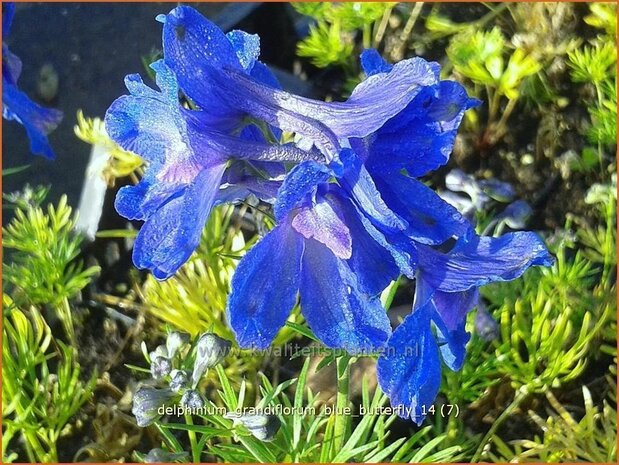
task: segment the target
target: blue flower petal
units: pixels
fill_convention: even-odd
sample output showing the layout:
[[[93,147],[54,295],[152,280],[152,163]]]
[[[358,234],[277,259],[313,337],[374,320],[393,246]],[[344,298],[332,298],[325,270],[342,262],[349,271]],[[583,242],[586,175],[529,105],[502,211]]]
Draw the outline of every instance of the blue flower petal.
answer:
[[[199,243],[202,231],[209,215],[217,194],[225,166],[221,164],[202,170],[185,190],[168,201],[149,217],[139,232],[134,245],[133,260],[136,266],[141,269],[150,269],[157,279],[167,279],[176,272],[181,265],[187,261]]]
[[[334,255],[343,259],[347,259],[351,257],[352,251],[352,240],[350,232],[347,226],[338,215],[331,204],[320,195],[312,205],[301,207],[292,220],[292,227],[307,239],[314,239],[329,248]]]
[[[444,362],[451,370],[456,371],[461,369],[465,359],[466,351],[466,345],[470,338],[470,334],[465,330],[466,318],[467,314],[476,306],[479,295],[476,287],[467,291],[452,293],[447,293],[439,291],[435,292],[432,300],[436,313],[432,320],[436,326],[438,335],[441,354]]]
[[[269,203],[274,203],[278,190],[282,183],[281,179],[284,174],[284,166],[280,163],[265,162],[253,161],[233,160],[228,166],[222,180],[222,187],[218,194],[216,203],[236,203],[247,198],[250,194],[254,194],[259,199]]]
[[[390,254],[397,267],[401,273],[412,279],[416,278],[417,264],[417,251],[414,242],[405,236],[400,230],[393,233],[385,232],[376,227],[374,224],[358,206],[353,204],[356,211],[356,217],[360,222],[373,241]]]
[[[441,379],[441,365],[437,343],[431,329],[431,318],[434,310],[429,303],[424,306],[416,309],[396,329],[393,333],[377,362],[377,376],[380,387],[389,397],[392,407],[398,408],[397,412],[399,416],[413,420],[418,424],[422,423],[426,413],[433,403],[438,393]]]
[[[277,78],[271,70],[263,63],[259,61],[256,61],[252,69],[251,68],[250,76],[265,85],[278,89],[282,88]]]
[[[232,44],[219,28],[191,7],[180,6],[174,9],[165,18],[163,37],[164,60],[176,74],[181,88],[198,106],[219,117],[242,116],[244,112],[284,130],[295,131],[299,128],[303,128],[313,135],[324,152],[335,157],[339,150],[338,138],[319,122],[312,123],[308,118],[290,112],[278,107],[271,97],[271,93],[275,92],[288,96],[280,90],[276,80],[261,63],[255,61],[250,78],[242,67]],[[251,95],[242,85],[246,80],[253,92],[255,86],[265,94],[259,103],[256,95]]]
[[[13,19],[15,11],[15,2],[3,2],[2,7],[2,36],[3,40],[7,38],[9,34]]]
[[[303,250],[303,239],[287,224],[283,223],[277,226],[247,252],[238,264],[231,283],[231,293],[228,300],[227,310],[228,320],[241,347],[247,348],[266,349],[272,341],[279,330],[285,323],[295,303],[300,277],[300,261]]]
[[[149,162],[148,171],[157,172],[160,181],[170,183],[188,183],[196,176],[200,168],[192,147],[186,121],[181,114],[178,97],[170,87],[169,76],[162,76],[158,73],[158,80],[163,92],[158,92],[145,85],[137,75],[127,76],[126,83],[131,95],[122,96],[112,103],[105,116],[105,125],[108,135],[125,150],[132,151]]]
[[[532,265],[551,266],[554,260],[537,234],[530,232],[517,232],[504,235],[498,238],[473,236],[461,238],[449,253],[442,253],[425,246],[419,246],[418,250],[421,272],[424,280],[436,289],[448,292],[456,292],[463,291],[492,282],[513,280],[521,275]]]
[[[376,49],[366,49],[361,53],[360,59],[361,65],[364,72],[368,77],[376,74],[390,72],[393,66],[385,61]]]
[[[287,175],[283,183],[278,192],[277,200],[274,206],[274,213],[277,220],[280,221],[287,216],[292,209],[299,206],[300,202],[305,199],[307,195],[315,193],[317,185],[328,180],[331,176],[331,173],[325,165],[312,161],[306,161],[294,167]]]
[[[464,218],[456,208],[446,202],[431,189],[415,179],[398,173],[376,177],[375,182],[383,198],[390,209],[394,211],[408,223],[406,230],[407,236],[423,244],[438,245],[453,237],[463,236],[471,227],[470,223]]]
[[[22,70],[22,63],[20,59],[16,55],[11,52],[4,43],[2,46],[2,68],[3,86],[5,81],[9,85],[16,85]]]
[[[300,288],[301,310],[314,334],[328,347],[344,349],[352,354],[374,352],[384,345],[391,333],[390,323],[385,311],[377,298],[373,298],[362,292],[355,275],[344,261],[336,257],[328,248],[314,240],[305,240],[305,249],[302,262]]]
[[[211,70],[211,78],[216,80],[222,91],[220,97],[225,99],[232,105],[283,129],[290,130],[311,138],[312,134],[307,128],[301,125],[303,118],[309,118],[314,126],[320,124],[330,129],[338,138],[365,137],[378,129],[388,120],[404,109],[425,86],[433,85],[437,82],[432,65],[421,58],[413,58],[397,63],[389,73],[382,73],[370,77],[356,87],[347,101],[326,103],[294,95],[263,86],[240,73],[231,69],[223,69],[224,76],[218,75]],[[297,119],[293,121],[293,115],[297,115]]]
[[[216,201],[216,205],[231,203],[237,203],[243,201],[253,194],[259,199],[263,201],[271,204],[275,202],[277,191],[281,184],[280,182],[274,181],[263,180],[253,177],[247,177],[236,184],[227,185],[222,187],[218,193]]]
[[[258,35],[249,33],[239,30],[234,30],[227,33],[226,36],[231,43],[237,55],[240,64],[246,72],[250,72],[252,69],[260,54],[260,39]]]
[[[344,165],[344,173],[339,183],[352,195],[360,209],[364,211],[374,224],[381,229],[389,231],[405,230],[408,224],[391,210],[385,203],[371,176],[361,161],[352,150],[346,150],[342,152],[342,161]]]
[[[135,220],[144,221],[166,201],[176,194],[181,192],[185,186],[178,184],[160,183],[149,179],[145,176],[138,184],[134,185],[124,186],[120,188],[115,199],[115,207],[118,213],[129,220]]]
[[[273,88],[278,89],[283,89],[279,81],[273,72],[263,63],[259,61],[256,61],[250,72],[250,76],[255,79],[259,82]],[[276,126],[270,125],[270,129],[274,136],[276,140],[281,140],[282,130]]]
[[[327,103],[296,96],[264,85],[246,75],[240,64],[229,42],[218,28],[189,7],[177,7],[166,18],[164,28],[164,52],[165,60],[178,76],[180,85],[184,92],[203,109],[215,105],[217,111],[242,111],[287,131],[295,132],[312,139],[321,150],[334,159],[339,151],[338,138],[363,137],[373,132],[404,108],[424,86],[436,84],[435,66],[419,58],[405,60],[395,65],[390,72],[371,76],[356,87],[348,101]],[[389,94],[383,91],[389,87]]]
[[[216,69],[229,68],[244,72],[236,51],[233,45],[220,28],[189,6],[178,6],[172,10],[164,17],[163,40],[164,61],[176,74],[180,87],[186,95],[202,108],[220,116],[228,115],[231,111],[229,107],[223,105],[208,73],[212,67]]]
[[[359,211],[346,197],[344,192],[334,184],[330,191],[324,195],[326,199],[337,208],[350,232],[352,240],[352,255],[347,262],[351,269],[357,277],[359,284],[363,290],[371,296],[377,296],[394,280],[399,277],[399,269],[389,251],[374,239],[361,220]],[[369,227],[375,230],[370,224]]]
[[[476,102],[468,98],[465,89],[458,83],[451,81],[442,81],[437,86],[424,88],[402,112],[387,122],[376,134],[371,142],[370,155],[367,161],[368,168],[372,173],[399,172],[404,168],[411,177],[419,177],[445,164],[448,160],[453,148],[458,127],[465,111]]]
[[[55,155],[48,141],[47,135],[57,127],[63,117],[63,113],[55,109],[45,108],[35,103],[24,93],[15,86],[3,79],[2,97],[3,107],[3,118],[10,120],[15,120],[24,126],[30,141],[30,151],[35,154],[44,156],[45,158],[54,159]]]

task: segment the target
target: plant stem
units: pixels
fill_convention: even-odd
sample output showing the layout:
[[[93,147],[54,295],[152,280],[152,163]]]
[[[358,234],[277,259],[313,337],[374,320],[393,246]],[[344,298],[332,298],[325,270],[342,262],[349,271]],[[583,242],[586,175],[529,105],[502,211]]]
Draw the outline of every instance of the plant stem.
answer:
[[[337,385],[336,406],[334,430],[334,447],[333,449],[336,453],[340,451],[343,445],[346,432],[346,416],[342,413],[349,405],[350,356],[344,355],[337,358],[336,366],[337,376]]]
[[[398,277],[391,285],[388,289],[387,294],[381,295],[381,299],[384,309],[388,311],[391,306],[401,281],[401,277]]]
[[[602,147],[601,140],[599,140],[599,134],[598,138],[597,149],[600,174],[602,177],[604,173],[603,168],[603,160]],[[594,84],[595,86],[598,104],[598,108],[602,109],[603,105],[603,97],[601,89],[599,83],[595,82]]]
[[[400,41],[398,52],[397,55],[403,55],[406,47],[406,43],[410,35],[418,17],[424,4],[423,2],[417,2],[413,8],[403,30],[399,37]]]
[[[483,452],[484,447],[491,439],[498,428],[511,414],[529,395],[529,388],[525,385],[518,389],[514,398],[510,405],[505,409],[492,425],[481,441],[472,458],[471,463],[478,462]]]
[[[448,392],[451,394],[447,398],[449,404],[456,405],[461,401],[458,388],[460,373],[452,372],[448,372],[446,379]],[[454,441],[458,434],[458,418],[454,415],[449,415],[448,418],[446,430],[447,434],[446,442],[446,446],[454,444]]]
[[[383,14],[381,20],[378,24],[377,22],[376,33],[374,36],[373,45],[376,49],[382,40],[390,18],[393,7],[388,7]]]
[[[507,131],[506,124],[509,117],[515,106],[517,100],[514,98],[509,100],[503,113],[498,123],[496,128],[497,134],[499,138],[503,136]]]
[[[363,45],[364,49],[371,48],[372,44],[372,34],[371,25],[369,24],[364,24],[363,29]]]
[[[188,435],[190,443],[192,454],[192,461],[195,463],[200,463],[200,452],[195,432],[196,431],[188,430]],[[193,422],[192,418],[190,414],[185,414],[185,419],[187,424],[192,426]]]
[[[58,309],[58,313],[70,343],[73,347],[77,347],[70,305],[66,297],[62,299],[62,300]]]
[[[610,278],[610,274],[614,267],[612,265],[611,255],[613,247],[613,237],[615,210],[615,203],[609,201],[606,206],[606,230],[605,235],[604,258],[603,256],[604,262],[602,274],[602,287],[607,290],[611,282]]]

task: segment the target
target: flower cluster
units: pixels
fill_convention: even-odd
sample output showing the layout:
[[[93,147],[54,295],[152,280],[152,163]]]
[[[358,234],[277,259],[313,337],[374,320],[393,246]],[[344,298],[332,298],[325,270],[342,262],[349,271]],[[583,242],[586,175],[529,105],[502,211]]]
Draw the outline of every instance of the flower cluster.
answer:
[[[259,37],[236,30],[225,34],[191,7],[180,6],[157,18],[163,25],[163,59],[153,64],[159,91],[147,87],[136,74],[125,78],[129,94],[116,100],[106,114],[106,130],[119,145],[142,156],[150,164],[139,185],[121,188],[115,206],[124,217],[145,221],[135,242],[133,258],[137,267],[150,269],[159,280],[169,278],[189,257],[198,244],[203,226],[214,204],[234,202],[251,195],[272,203],[277,225],[242,258],[234,275],[226,313],[240,347],[264,349],[271,343],[299,298],[301,310],[312,331],[327,346],[362,355],[384,349],[377,362],[378,381],[394,405],[405,406],[406,416],[420,423],[424,406],[432,404],[441,382],[441,359],[452,370],[461,368],[469,335],[465,330],[466,315],[476,304],[480,285],[517,278],[531,265],[548,265],[553,261],[539,237],[529,232],[510,233],[497,238],[478,236],[470,222],[417,178],[447,163],[464,111],[478,104],[459,83],[439,79],[440,66],[417,57],[388,65],[375,50],[365,50],[360,61],[366,76],[346,101],[325,103],[284,92],[268,68],[259,61]],[[394,331],[378,296],[400,274],[417,282],[413,311]]]
[[[168,385],[163,388],[152,386],[143,386],[136,393],[133,400],[133,413],[139,426],[144,427],[161,418],[161,408],[177,403],[182,408],[195,410],[203,408],[205,403],[198,389],[198,384],[208,369],[220,364],[229,352],[232,344],[212,333],[204,333],[198,339],[194,347],[190,347],[188,334],[173,331],[168,335],[165,345],[161,345],[149,354],[151,375],[155,383]]]
[[[148,355],[152,378],[151,385],[142,386],[134,395],[132,410],[138,426],[145,427],[160,419],[168,410],[175,413],[182,412],[192,415],[205,408],[208,402],[200,391],[200,382],[208,370],[221,364],[230,351],[231,343],[213,333],[203,333],[192,344],[187,333],[173,332],[167,336],[165,345],[160,345]],[[279,419],[273,414],[256,414],[233,412],[227,412],[224,417],[233,421],[233,427],[241,425],[251,434],[261,441],[271,441],[281,426]],[[144,461],[151,462],[173,461],[182,457],[174,454],[170,455],[160,449],[152,449]],[[156,460],[165,458],[170,460]]]
[[[3,118],[9,120],[15,120],[24,126],[30,141],[30,149],[32,153],[44,156],[49,159],[56,158],[46,136],[56,128],[62,119],[63,115],[61,111],[42,107],[34,102],[23,92],[18,89],[17,84],[22,68],[22,61],[12,53],[4,42],[8,35],[13,19],[15,8],[15,3],[3,3],[2,34],[2,90]]]

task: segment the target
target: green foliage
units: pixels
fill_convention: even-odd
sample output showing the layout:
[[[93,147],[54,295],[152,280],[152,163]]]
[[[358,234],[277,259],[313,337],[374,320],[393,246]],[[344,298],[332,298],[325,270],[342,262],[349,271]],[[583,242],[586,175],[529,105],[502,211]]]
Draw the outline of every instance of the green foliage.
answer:
[[[482,88],[489,105],[487,126],[484,138],[491,144],[496,143],[507,131],[507,120],[521,94],[526,79],[536,74],[541,68],[541,64],[533,55],[518,47],[508,55],[504,37],[499,28],[495,27],[488,31],[479,30],[475,28],[463,28],[461,32],[452,37],[446,52],[456,74],[473,82],[476,87],[474,94],[479,94]],[[503,103],[506,98],[508,103]],[[501,106],[505,105],[502,111]]]
[[[22,210],[26,210],[30,207],[37,207],[41,205],[49,193],[50,186],[37,186],[33,188],[29,184],[25,184],[22,190],[14,192],[3,194],[3,198],[7,204],[3,204],[3,208],[12,209],[18,208]]]
[[[74,230],[75,220],[72,216],[72,209],[67,204],[66,196],[63,196],[56,207],[50,204],[45,212],[40,206],[19,205],[15,212],[15,217],[3,231],[3,246],[10,251],[8,264],[3,263],[3,279],[13,287],[12,291],[17,300],[32,304],[48,304],[56,307],[64,300],[75,296],[90,280],[100,270],[96,267],[84,268],[81,262],[77,260],[82,239]]]
[[[571,70],[571,77],[574,82],[588,85],[592,84],[595,89],[595,100],[588,97],[584,98],[591,118],[591,125],[586,130],[587,137],[590,142],[597,145],[598,156],[601,164],[603,157],[602,147],[608,148],[611,155],[616,144],[617,138],[617,79],[616,68],[617,64],[616,33],[616,5],[595,3],[590,5],[591,14],[585,18],[586,22],[594,26],[605,30],[607,35],[601,34],[590,44],[568,54],[568,64]]]
[[[354,2],[308,2],[306,3],[292,3],[293,7],[301,14],[311,17],[315,21],[310,27],[309,35],[298,44],[297,51],[299,56],[310,58],[312,63],[317,67],[324,68],[333,65],[342,66],[347,69],[356,69],[355,38],[357,32],[361,31],[363,46],[366,48],[377,45],[378,34],[374,34],[374,45],[372,41],[372,29],[378,29],[378,25],[388,17],[395,3]]]
[[[497,438],[497,455],[492,454],[492,459],[498,461],[514,460],[518,461],[550,463],[555,462],[575,462],[616,463],[617,437],[617,413],[607,400],[603,401],[601,408],[594,405],[589,389],[583,385],[584,414],[580,419],[570,414],[562,404],[549,392],[547,397],[554,410],[546,420],[533,411],[529,411],[529,415],[533,422],[543,433],[542,437],[537,436],[532,440],[516,440],[511,442],[513,450],[506,444]]]
[[[26,170],[31,166],[29,165],[21,165],[23,166],[19,166],[11,168],[2,169],[2,177],[9,176],[19,173]]]
[[[385,13],[390,11],[396,4],[387,2],[346,2],[342,3],[334,2],[304,2],[302,3],[292,3],[293,7],[300,13],[310,17],[317,21],[326,21],[330,23],[339,22],[343,31],[348,32],[353,32],[377,21],[381,19]]]
[[[35,307],[26,313],[15,306],[8,296],[3,297],[3,355],[2,359],[3,441],[3,461],[12,461],[18,458],[12,447],[14,438],[21,435],[29,462],[58,462],[57,443],[60,437],[66,433],[71,418],[91,396],[96,379],[94,375],[86,384],[80,381],[81,370],[75,359],[75,350],[57,341],[57,350],[50,350],[52,340],[51,331]],[[52,357],[58,357],[53,365],[48,360]]]
[[[518,299],[513,303],[513,312],[509,305],[501,309],[500,318],[502,339],[503,343],[497,351],[497,357],[501,362],[498,367],[498,372],[508,375],[515,387],[526,386],[529,391],[541,391],[550,387],[557,388],[566,382],[574,379],[580,375],[585,367],[592,342],[604,323],[604,317],[592,323],[592,313],[585,313],[580,326],[575,328],[573,321],[576,317],[573,307],[558,308],[541,289],[533,301],[528,302]]]
[[[500,96],[504,96],[511,100],[518,98],[523,80],[539,71],[540,65],[537,60],[520,48],[516,48],[507,61],[507,66],[505,66],[506,49],[504,37],[500,30],[496,27],[487,32],[467,30],[453,37],[446,52],[456,72],[478,84],[491,87]]]
[[[578,231],[578,236],[584,247],[583,253],[592,262],[604,265],[603,274],[604,278],[610,278],[611,273],[617,265],[616,242],[616,231],[617,183],[616,173],[613,173],[611,180],[608,184],[596,183],[590,187],[585,196],[585,203],[596,207],[602,220],[598,227],[593,227],[587,224],[582,224]],[[608,286],[608,280],[603,284]]]
[[[466,30],[456,36],[450,43],[446,51],[450,61],[453,65],[455,70],[464,76],[480,84],[495,84],[501,76],[505,43],[503,35],[497,27],[487,32]]]
[[[298,56],[310,58],[312,64],[320,68],[325,68],[331,65],[343,65],[349,62],[354,46],[349,37],[343,39],[339,22],[330,25],[324,22],[320,22],[315,25],[311,25],[308,37],[301,41],[297,47]]]
[[[589,107],[589,111],[592,123],[590,128],[587,129],[587,137],[590,142],[594,144],[598,143],[610,148],[617,145],[617,99],[616,76],[614,81],[607,80],[600,85],[600,95],[599,104]]]
[[[587,45],[580,49],[568,53],[569,61],[568,63],[571,69],[571,77],[574,82],[591,82],[595,84],[599,84],[606,80],[615,67],[617,59],[617,53],[616,46],[611,43],[596,43],[591,46]]]
[[[551,268],[529,270],[521,279],[507,283],[499,283],[482,288],[482,295],[489,301],[500,324],[500,340],[495,343],[494,355],[483,353],[484,342],[474,336],[469,346],[469,355],[462,372],[464,382],[470,376],[474,382],[477,372],[481,373],[482,382],[465,384],[458,389],[445,390],[449,400],[473,399],[476,394],[483,398],[493,380],[508,379],[515,391],[515,397],[493,424],[479,446],[473,460],[479,460],[484,452],[493,459],[497,458],[488,446],[489,441],[494,442],[497,453],[503,454],[503,460],[512,460],[523,451],[519,449],[507,456],[509,449],[496,433],[501,424],[508,419],[525,400],[532,396],[543,395],[549,399],[554,398],[553,392],[581,376],[587,365],[604,353],[616,356],[616,281],[611,277],[616,264],[615,242],[616,194],[613,187],[601,185],[592,188],[588,196],[589,203],[597,203],[605,225],[596,230],[582,227],[583,247],[573,254],[564,241],[555,248],[556,264]],[[563,446],[555,444],[555,449],[543,449],[533,447],[533,441],[523,441],[533,452],[529,452],[533,458],[542,456],[534,454],[555,452]],[[570,447],[579,448],[578,443],[572,442]],[[552,442],[552,434],[543,440]],[[573,460],[577,456],[564,456]]]
[[[584,19],[586,23],[596,28],[601,29],[610,37],[616,37],[617,28],[617,5],[614,3],[593,2],[589,4],[590,12]]]
[[[55,309],[62,322],[70,342],[75,343],[74,330],[69,300],[88,284],[99,271],[98,267],[85,268],[78,258],[82,237],[74,231],[75,220],[72,216],[72,209],[66,204],[66,196],[62,196],[57,206],[49,205],[46,212],[40,206],[22,202],[16,203],[15,217],[3,231],[3,246],[9,251],[5,257],[9,262],[3,261],[3,289],[6,288],[18,305],[45,305]]]

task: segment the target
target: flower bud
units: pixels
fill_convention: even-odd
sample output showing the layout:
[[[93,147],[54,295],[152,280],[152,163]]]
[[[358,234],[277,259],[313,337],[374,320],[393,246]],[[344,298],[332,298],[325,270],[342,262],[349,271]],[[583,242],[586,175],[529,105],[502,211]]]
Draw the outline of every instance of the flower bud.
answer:
[[[200,409],[204,407],[204,401],[198,391],[192,389],[188,389],[183,395],[180,401],[180,405],[185,408],[194,410],[195,409]]]
[[[475,224],[475,206],[469,197],[464,195],[459,194],[449,190],[445,190],[438,193],[441,198],[448,203],[454,207],[465,217],[472,223]]]
[[[515,230],[526,228],[526,223],[534,211],[527,202],[522,200],[518,200],[506,206],[505,210],[496,218],[501,220],[510,228]]]
[[[158,389],[151,387],[141,387],[135,394],[133,400],[132,413],[136,418],[137,426],[144,427],[149,425],[161,417],[159,411],[160,407],[170,404],[175,397],[175,393],[168,389]]]
[[[158,380],[163,378],[168,375],[171,371],[172,365],[171,361],[167,358],[160,356],[158,356],[152,359],[150,368],[153,379]]]
[[[168,353],[166,348],[165,345],[159,345],[155,350],[150,352],[149,355],[151,361],[158,357],[163,357],[168,358]]]
[[[230,413],[225,416],[228,418],[234,418],[235,425],[239,423],[245,426],[253,436],[262,441],[272,441],[281,426],[280,420],[274,415],[251,414],[239,416]]]
[[[188,453],[184,452],[180,453],[172,453],[159,448],[155,448],[150,451],[144,458],[144,463],[168,463],[180,461],[183,461],[188,458]]]
[[[499,327],[497,322],[485,308],[480,301],[476,314],[474,323],[475,331],[483,340],[491,341],[499,338]]]
[[[171,379],[169,386],[172,391],[177,392],[188,387],[189,383],[189,376],[187,372],[183,370],[175,370],[170,373]]]
[[[183,345],[189,342],[189,335],[186,333],[175,331],[170,333],[167,337],[166,342],[166,346],[168,358],[172,359]]]
[[[192,377],[192,383],[195,388],[206,370],[219,364],[227,355],[231,349],[231,345],[230,341],[224,339],[212,333],[204,333],[198,341],[196,348],[196,357]]]
[[[455,169],[448,173],[445,179],[446,188],[454,192],[464,192],[469,195],[474,206],[477,211],[483,211],[489,199],[489,198],[484,192],[479,182],[472,176],[465,173],[459,169]]]
[[[515,198],[516,194],[515,190],[512,185],[506,182],[500,181],[496,179],[480,180],[479,184],[484,193],[493,199],[502,202],[510,202]]]

